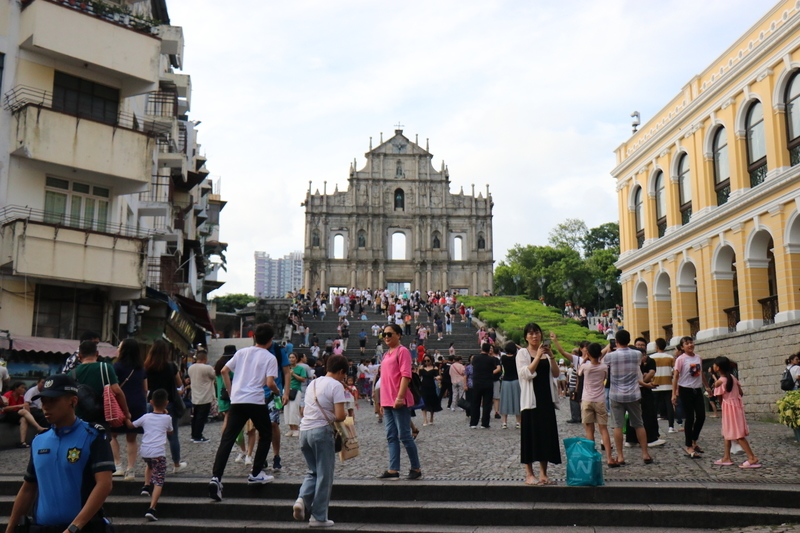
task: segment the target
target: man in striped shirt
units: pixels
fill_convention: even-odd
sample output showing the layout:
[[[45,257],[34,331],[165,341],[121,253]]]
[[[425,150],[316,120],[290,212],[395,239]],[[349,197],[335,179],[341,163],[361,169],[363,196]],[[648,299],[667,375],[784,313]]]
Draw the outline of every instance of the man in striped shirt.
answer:
[[[656,363],[656,372],[652,382],[657,386],[653,391],[657,412],[662,416],[666,415],[669,427],[668,433],[675,433],[674,422],[674,410],[671,401],[672,390],[673,388],[672,381],[674,360],[673,356],[665,352],[667,344],[666,340],[662,338],[658,338],[655,342],[657,351],[650,356]]]

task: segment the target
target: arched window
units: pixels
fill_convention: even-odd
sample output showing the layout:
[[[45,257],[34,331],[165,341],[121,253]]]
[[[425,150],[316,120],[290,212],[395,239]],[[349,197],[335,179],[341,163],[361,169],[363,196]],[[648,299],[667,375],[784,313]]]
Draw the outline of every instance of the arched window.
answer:
[[[748,169],[750,177],[750,186],[754,187],[764,182],[767,173],[766,146],[764,125],[763,108],[762,103],[757,101],[753,103],[748,111],[746,121],[746,136],[748,160]]]
[[[315,230],[312,234],[312,247],[319,247],[320,245],[320,237],[319,232]]]
[[[334,259],[344,259],[344,237],[340,234],[334,235],[333,246]]]
[[[634,205],[635,213],[634,211],[637,244],[637,248],[642,248],[644,243],[644,232],[642,188],[638,186],[634,199]]]
[[[433,233],[432,248],[435,249],[440,249],[441,247],[440,237],[438,232]]]
[[[690,172],[688,154],[685,153],[680,156],[680,160],[678,164],[678,173],[679,195],[680,207],[682,224],[686,224],[690,221],[692,213],[691,173]]]
[[[365,248],[366,246],[366,234],[364,230],[360,230],[357,237],[358,241],[358,248]]]
[[[392,235],[391,250],[391,260],[406,260],[406,237],[405,233],[397,231]]]
[[[399,188],[394,191],[394,206],[395,210],[404,210],[404,191]]]
[[[655,201],[656,221],[659,237],[663,237],[665,234],[667,225],[666,214],[666,196],[665,192],[664,175],[660,170],[655,177]]]
[[[714,134],[713,147],[715,188],[717,199],[717,205],[722,205],[726,203],[730,194],[730,170],[728,158],[727,135],[724,127],[720,127]]]
[[[458,236],[453,239],[453,257],[452,255],[454,261],[461,261],[463,258],[463,252],[462,248],[463,246],[463,241],[462,237]]]
[[[486,244],[484,236],[481,234],[479,234],[477,242],[477,247],[479,250],[483,250],[486,248]]]
[[[785,98],[786,106],[788,145],[790,156],[790,161],[792,166],[797,165],[800,161],[800,106],[800,75],[800,71],[795,72],[787,86]]]

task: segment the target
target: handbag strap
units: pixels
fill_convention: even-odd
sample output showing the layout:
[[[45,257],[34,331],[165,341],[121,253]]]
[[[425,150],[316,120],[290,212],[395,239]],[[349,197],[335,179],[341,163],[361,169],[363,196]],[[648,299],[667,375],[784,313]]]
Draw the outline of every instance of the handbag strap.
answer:
[[[313,383],[312,381],[312,386],[314,386],[314,402],[317,403],[318,409],[322,412],[323,416],[328,424],[333,428],[335,429],[334,423],[329,419],[325,411],[319,403],[317,399],[317,395],[316,390],[317,382],[316,379]]]
[[[130,374],[129,375],[123,382],[120,386],[120,388],[124,387],[127,382],[131,377],[135,370],[131,370]]]

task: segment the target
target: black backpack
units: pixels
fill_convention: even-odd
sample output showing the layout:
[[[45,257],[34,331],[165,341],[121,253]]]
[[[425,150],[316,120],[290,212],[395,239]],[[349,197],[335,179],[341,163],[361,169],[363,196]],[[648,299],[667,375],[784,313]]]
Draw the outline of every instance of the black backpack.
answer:
[[[781,390],[786,391],[791,391],[795,389],[796,381],[792,376],[790,371],[793,366],[797,366],[795,364],[791,367],[787,367],[784,372],[780,381]]]

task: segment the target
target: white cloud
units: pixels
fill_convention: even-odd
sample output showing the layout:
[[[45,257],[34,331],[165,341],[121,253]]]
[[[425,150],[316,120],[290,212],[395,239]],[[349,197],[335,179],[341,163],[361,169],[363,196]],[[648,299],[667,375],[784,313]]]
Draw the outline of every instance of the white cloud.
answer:
[[[614,184],[608,173],[614,165],[613,150],[630,134],[629,115],[636,108],[646,121],[771,7],[741,0],[636,2],[622,0],[553,2],[473,1],[382,3],[363,0],[276,2],[241,0],[224,5],[212,0],[169,0],[172,23],[183,26],[186,39],[185,65],[193,80],[192,118],[202,120],[201,139],[213,174],[222,176],[222,193],[228,204],[222,214],[221,237],[229,243],[227,283],[219,293],[253,291],[253,252],[260,249],[276,257],[303,248],[304,218],[302,203],[310,179],[314,189],[346,187],[348,166],[355,156],[362,166],[370,135],[376,145],[381,131],[389,137],[398,118],[410,139],[419,132],[421,145],[429,137],[436,168],[444,158],[450,169],[453,191],[491,188],[495,203],[495,259],[499,262],[514,243],[543,244],[551,227],[569,217],[583,218],[590,227],[618,218]]]

